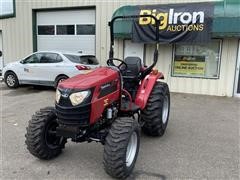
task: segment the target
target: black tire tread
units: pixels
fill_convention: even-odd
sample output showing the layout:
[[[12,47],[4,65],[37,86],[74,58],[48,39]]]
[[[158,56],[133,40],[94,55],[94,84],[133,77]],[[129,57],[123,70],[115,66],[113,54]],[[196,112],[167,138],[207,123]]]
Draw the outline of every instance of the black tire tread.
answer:
[[[64,147],[67,141],[65,138],[61,143],[61,144],[58,148],[54,149],[49,149],[45,143],[44,139],[43,141],[43,136],[46,123],[50,120],[54,118],[56,118],[55,111],[53,107],[46,107],[35,113],[32,117],[28,124],[28,127],[26,128],[27,132],[25,136],[26,137],[26,141],[25,142],[27,146],[27,148],[31,154],[41,159],[51,159],[59,155]]]
[[[163,82],[156,82],[150,95],[146,106],[144,110],[142,112],[142,116],[143,120],[145,123],[142,129],[145,134],[152,136],[161,136],[164,134],[167,124],[167,123],[164,125],[163,126],[161,116],[162,118],[162,111],[164,98],[166,95],[169,96],[169,104],[170,102],[170,96],[169,89],[167,84]]]
[[[125,155],[126,149],[128,142],[129,136],[130,136],[133,129],[137,129],[138,133],[140,133],[140,127],[138,123],[134,120],[126,118],[119,118],[114,121],[108,134],[105,141],[104,152],[103,162],[105,169],[106,172],[111,176],[115,178],[125,179],[130,173],[134,166],[134,164],[130,171],[126,169]],[[137,152],[138,154],[138,149]]]

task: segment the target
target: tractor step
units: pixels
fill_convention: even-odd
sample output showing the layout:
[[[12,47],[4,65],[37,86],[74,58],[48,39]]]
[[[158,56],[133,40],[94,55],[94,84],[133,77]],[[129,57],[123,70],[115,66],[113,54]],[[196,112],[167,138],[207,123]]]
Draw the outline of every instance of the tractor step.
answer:
[[[140,107],[135,104],[135,103],[128,100],[124,100],[124,98],[121,103],[121,111],[125,111],[138,112],[140,109]]]

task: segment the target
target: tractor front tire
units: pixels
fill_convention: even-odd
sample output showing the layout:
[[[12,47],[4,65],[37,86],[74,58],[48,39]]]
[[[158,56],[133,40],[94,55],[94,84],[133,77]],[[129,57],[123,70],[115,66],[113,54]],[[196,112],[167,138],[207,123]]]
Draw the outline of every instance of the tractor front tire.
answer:
[[[168,123],[170,108],[170,94],[169,89],[167,84],[162,82],[156,82],[149,97],[147,104],[145,108],[142,112],[142,117],[144,124],[142,128],[143,132],[147,135],[152,136],[162,136],[164,133],[166,129]]]
[[[105,142],[104,151],[103,164],[104,162],[105,171],[111,176],[115,178],[119,178],[123,179],[129,176],[131,173],[134,167],[136,162],[139,149],[140,141],[140,127],[137,121],[127,118],[119,118],[114,121],[107,136]]]
[[[45,160],[51,159],[59,155],[64,147],[65,147],[65,143],[67,142],[66,138],[58,136],[56,136],[56,128],[58,125],[56,120],[56,116],[55,111],[53,107],[48,107],[41,109],[33,115],[31,120],[30,120],[27,128],[27,132],[25,136],[26,137],[26,141],[25,142],[30,153],[40,159],[47,159]]]

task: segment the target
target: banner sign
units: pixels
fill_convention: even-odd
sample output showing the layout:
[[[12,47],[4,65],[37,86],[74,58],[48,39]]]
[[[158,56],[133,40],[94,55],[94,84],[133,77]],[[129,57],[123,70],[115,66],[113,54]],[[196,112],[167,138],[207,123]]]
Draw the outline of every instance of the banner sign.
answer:
[[[180,56],[176,55],[175,57],[173,70],[174,74],[175,75],[190,76],[188,75],[195,76],[204,76],[205,74],[205,70],[206,66],[205,57],[203,56]]]
[[[137,6],[135,14],[142,15],[152,15],[160,20],[159,31],[159,42],[172,43],[184,42],[182,43],[191,42],[206,42],[210,41],[211,37],[211,30],[212,26],[213,14],[214,7],[212,3],[190,3],[186,4],[180,4],[158,5],[145,5]],[[156,23],[154,19],[150,17],[141,17],[134,21],[133,25],[132,34],[132,38],[133,42],[153,43],[155,40]]]

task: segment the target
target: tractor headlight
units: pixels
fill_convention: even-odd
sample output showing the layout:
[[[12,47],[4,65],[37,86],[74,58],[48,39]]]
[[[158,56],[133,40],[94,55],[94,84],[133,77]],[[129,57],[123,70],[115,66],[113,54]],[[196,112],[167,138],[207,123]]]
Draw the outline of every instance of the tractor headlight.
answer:
[[[84,91],[73,93],[69,96],[69,98],[73,106],[79,105],[81,103],[89,96],[91,92],[88,90],[86,91]]]
[[[56,101],[58,104],[61,96],[61,95],[60,91],[57,89],[56,90]]]

